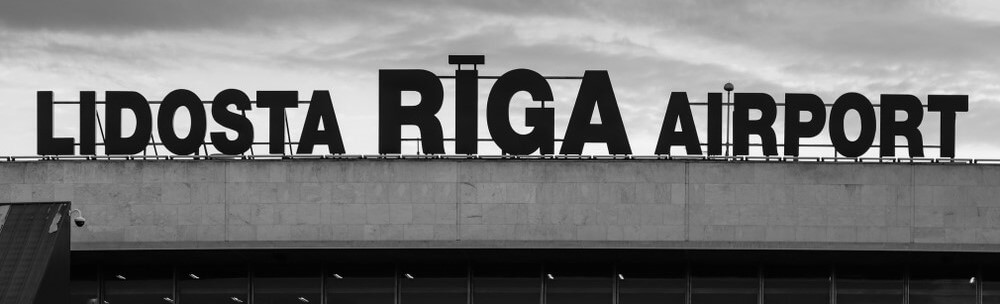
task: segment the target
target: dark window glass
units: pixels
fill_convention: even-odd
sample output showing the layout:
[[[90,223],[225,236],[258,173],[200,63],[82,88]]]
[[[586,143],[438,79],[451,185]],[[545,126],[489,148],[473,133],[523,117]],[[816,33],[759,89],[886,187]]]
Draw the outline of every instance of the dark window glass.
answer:
[[[468,286],[467,282],[468,270],[464,264],[433,264],[429,265],[413,265],[400,267],[401,302],[407,304],[436,304],[467,303]]]
[[[349,265],[331,265],[327,271],[326,283],[327,303],[332,304],[393,304],[395,300],[395,267],[390,264],[367,265],[363,264],[353,264]]]
[[[584,264],[556,264],[546,265],[544,271],[545,275],[547,304],[601,304],[612,303],[613,298],[612,289],[613,282],[612,277],[614,276],[611,265],[605,264]]]
[[[70,284],[70,304],[98,304],[98,271],[96,266],[81,266],[71,265]]]
[[[830,302],[830,293],[831,279],[829,266],[810,267],[800,266],[796,267],[788,266],[774,266],[765,268],[764,293],[764,304],[826,304]]]
[[[177,274],[178,278],[179,300],[185,304],[239,304],[248,302],[248,273],[246,267],[227,267],[223,268],[201,267],[189,267],[180,269]]]
[[[656,303],[660,304],[685,303],[686,282],[684,265],[634,264],[623,264],[618,266],[616,278],[618,282],[620,304],[639,304]]]
[[[474,303],[479,304],[540,303],[541,294],[540,265],[534,264],[492,264],[490,265],[475,265],[473,269]]]
[[[174,302],[173,295],[173,272],[171,267],[167,266],[162,267],[147,266],[143,267],[105,267],[103,272],[105,293],[104,300],[110,303],[151,304],[169,304]]]
[[[968,303],[974,303],[976,299],[975,269],[970,267],[950,266],[931,266],[921,265],[911,268],[910,289],[910,304],[933,304]]]
[[[692,304],[737,304],[746,303],[753,304],[757,303],[758,280],[756,267],[731,265],[715,265],[711,266],[692,266]]]
[[[297,266],[266,266],[255,268],[254,273],[254,304],[290,304],[319,303],[321,290],[321,270],[319,266],[305,265]]]
[[[983,278],[977,278],[977,281],[981,279],[982,289],[982,303],[1000,303],[1000,267],[991,267],[983,268]]]
[[[902,267],[892,266],[864,265],[862,266],[848,266],[836,267],[837,304],[883,304],[904,303],[904,273]]]

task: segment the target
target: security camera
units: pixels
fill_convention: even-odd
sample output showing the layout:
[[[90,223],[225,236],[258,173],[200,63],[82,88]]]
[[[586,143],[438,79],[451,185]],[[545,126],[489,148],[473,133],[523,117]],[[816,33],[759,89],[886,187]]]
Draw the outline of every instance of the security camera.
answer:
[[[86,221],[86,219],[81,216],[77,216],[79,217],[75,217],[73,220],[77,227],[82,227],[85,225]]]
[[[77,217],[76,215],[73,219],[74,224],[78,227],[83,227],[86,223],[86,219],[82,216],[82,212],[78,209],[74,209],[69,212],[71,215],[74,211],[77,212]]]

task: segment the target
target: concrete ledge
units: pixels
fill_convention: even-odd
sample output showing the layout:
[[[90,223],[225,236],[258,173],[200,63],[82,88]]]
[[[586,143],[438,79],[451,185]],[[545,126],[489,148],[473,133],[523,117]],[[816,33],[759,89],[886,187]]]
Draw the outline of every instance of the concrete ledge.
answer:
[[[1000,245],[992,244],[909,244],[887,243],[824,243],[802,242],[684,242],[662,241],[327,241],[321,242],[299,241],[235,241],[231,242],[178,242],[174,243],[152,242],[73,243],[71,251],[183,250],[268,249],[339,249],[343,250],[358,249],[489,249],[493,250],[514,249],[651,249],[674,250],[795,250],[818,251],[893,251],[916,252],[1000,252]]]
[[[364,160],[303,159],[299,160],[238,161],[55,161],[0,163],[0,202],[68,201],[87,218],[87,227],[74,228],[71,242],[76,250],[179,248],[401,248],[679,248],[758,249],[1000,251],[1000,166],[932,164],[749,162],[642,160],[462,160],[438,159]]]

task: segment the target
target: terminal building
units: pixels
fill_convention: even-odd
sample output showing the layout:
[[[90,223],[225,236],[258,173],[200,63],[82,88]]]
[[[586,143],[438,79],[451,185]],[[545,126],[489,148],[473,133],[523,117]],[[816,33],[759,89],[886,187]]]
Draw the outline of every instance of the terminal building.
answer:
[[[1000,303],[1000,167],[988,164],[630,159],[452,159],[439,157],[241,160],[56,160],[0,162],[0,240],[33,210],[59,227],[45,226],[36,239],[53,239],[69,230],[69,303],[74,304],[301,304],[305,303],[442,304],[457,303],[616,304],[660,303],[707,304],[849,304]],[[0,267],[17,251],[26,259],[42,260],[20,245],[0,251]],[[81,228],[67,222],[80,216],[87,220]],[[40,292],[35,301],[53,297]],[[55,257],[48,269],[59,269]]]

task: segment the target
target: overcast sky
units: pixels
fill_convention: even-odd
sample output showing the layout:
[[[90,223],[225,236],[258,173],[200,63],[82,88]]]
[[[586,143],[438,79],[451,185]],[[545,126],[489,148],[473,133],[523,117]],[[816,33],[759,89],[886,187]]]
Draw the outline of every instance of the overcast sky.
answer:
[[[253,98],[256,90],[299,90],[304,101],[312,90],[331,90],[348,154],[376,154],[378,69],[419,68],[447,76],[455,69],[447,64],[448,54],[485,54],[487,61],[480,74],[498,75],[515,68],[529,68],[547,75],[581,76],[585,70],[609,70],[634,153],[652,155],[670,91],[685,91],[696,101],[704,101],[707,92],[719,92],[726,81],[733,82],[739,92],[766,92],[782,103],[784,93],[815,93],[829,103],[845,92],[860,92],[876,103],[880,93],[913,94],[926,103],[927,94],[969,94],[971,111],[959,115],[957,157],[1000,158],[1000,65],[1000,0],[843,1],[543,1],[467,1],[157,0],[17,0],[0,2],[0,129],[0,155],[35,155],[35,92],[54,91],[58,100],[77,100],[80,90],[98,91],[131,90],[157,101],[173,89],[190,89],[207,101],[226,88],[242,89]],[[557,114],[556,137],[561,138],[580,82],[552,81]],[[77,137],[76,106],[59,105],[56,114],[56,135]],[[447,137],[453,136],[453,86],[445,80],[445,106],[439,114]],[[938,144],[937,113],[925,115],[925,144]],[[258,140],[266,140],[266,109],[253,110]],[[296,140],[305,112],[294,110],[289,121]],[[514,114],[533,104],[521,95],[511,106]],[[483,112],[491,81],[482,80],[480,106]],[[602,145],[588,144],[587,151],[599,154],[606,151]],[[703,112],[695,117],[705,141]],[[489,136],[481,117],[480,137]],[[416,147],[403,145],[404,152],[415,152]],[[825,133],[812,142],[828,141]],[[416,135],[413,129],[403,128],[406,135]]]

